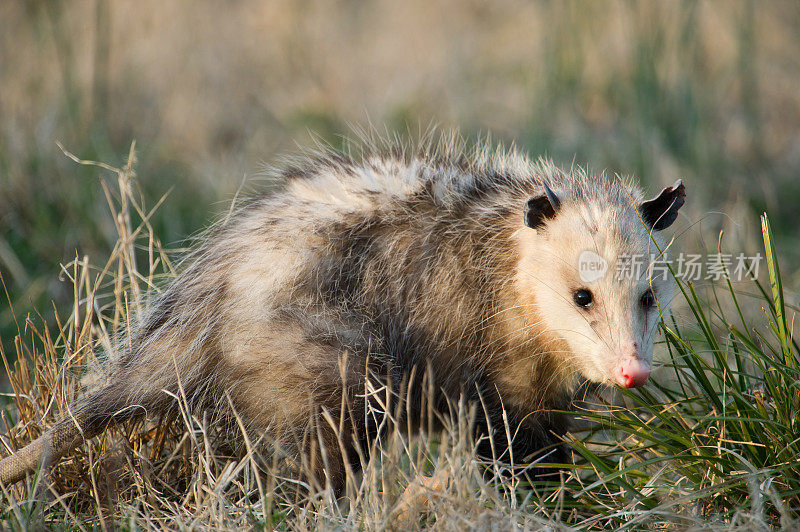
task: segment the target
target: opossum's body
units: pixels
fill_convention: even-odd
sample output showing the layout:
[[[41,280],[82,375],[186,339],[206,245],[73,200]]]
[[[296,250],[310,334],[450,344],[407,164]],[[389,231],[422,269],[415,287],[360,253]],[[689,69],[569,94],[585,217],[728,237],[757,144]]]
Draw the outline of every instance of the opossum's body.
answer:
[[[658,311],[640,306],[642,294],[652,288],[662,305],[670,299],[667,282],[642,278],[615,280],[612,273],[590,284],[581,281],[577,273],[578,253],[589,249],[612,264],[621,254],[649,256],[654,249],[649,231],[670,225],[683,201],[683,187],[675,185],[645,204],[630,182],[558,170],[547,162],[532,163],[520,155],[479,150],[471,156],[441,148],[436,155],[382,152],[355,160],[332,153],[312,159],[286,173],[284,190],[251,202],[204,241],[182,272],[157,299],[133,335],[132,345],[110,368],[110,384],[87,397],[69,418],[21,452],[0,462],[0,481],[16,482],[43,458],[54,459],[112,422],[167,412],[181,394],[196,408],[230,403],[249,425],[312,460],[315,476],[340,486],[355,445],[364,450],[379,431],[374,416],[365,416],[365,408],[385,409],[386,385],[395,401],[408,401],[399,414],[419,415],[424,393],[433,389],[433,408],[444,410],[448,400],[480,401],[478,431],[492,435],[499,449],[506,448],[503,408],[515,435],[510,447],[518,460],[550,444],[566,430],[567,418],[551,411],[567,409],[570,393],[581,377],[636,386],[647,378]],[[589,305],[578,306],[575,293],[585,288],[594,296]]]

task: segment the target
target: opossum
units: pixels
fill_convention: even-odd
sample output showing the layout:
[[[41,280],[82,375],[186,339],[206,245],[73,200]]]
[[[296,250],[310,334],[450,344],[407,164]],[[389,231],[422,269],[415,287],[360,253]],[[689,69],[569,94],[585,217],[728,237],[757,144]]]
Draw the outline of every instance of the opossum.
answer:
[[[247,424],[309,460],[312,477],[341,490],[348,466],[359,468],[356,454],[381,435],[381,425],[367,410],[397,408],[398,417],[421,419],[425,408],[445,415],[450,403],[461,400],[479,406],[475,429],[478,440],[520,460],[557,445],[570,426],[567,411],[574,391],[583,381],[641,387],[649,378],[656,325],[672,299],[671,281],[645,268],[636,275],[618,275],[611,269],[624,257],[650,257],[665,245],[658,233],[673,224],[686,197],[680,180],[647,201],[630,178],[610,177],[574,167],[564,171],[545,159],[530,160],[524,153],[481,145],[469,151],[454,141],[409,147],[365,148],[356,156],[329,150],[296,160],[281,172],[281,190],[255,197],[205,238],[176,277],[157,296],[130,336],[133,340],[108,367],[109,383],[84,397],[63,421],[15,454],[0,461],[0,481],[6,485],[20,480],[42,462],[50,464],[86,439],[94,438],[110,424],[170,413],[180,395],[195,409],[229,404]],[[587,255],[602,267],[588,276],[580,268]]]

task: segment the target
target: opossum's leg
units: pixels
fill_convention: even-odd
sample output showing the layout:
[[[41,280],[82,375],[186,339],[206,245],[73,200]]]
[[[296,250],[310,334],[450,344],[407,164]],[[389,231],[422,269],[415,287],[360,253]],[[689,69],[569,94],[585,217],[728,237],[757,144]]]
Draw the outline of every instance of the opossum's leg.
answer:
[[[81,444],[85,440],[91,439],[98,435],[110,424],[129,420],[140,416],[145,412],[140,408],[130,408],[125,402],[125,396],[121,385],[115,383],[107,386],[86,397],[74,411],[74,415],[59,422],[46,433],[12,455],[0,460],[0,482],[4,485],[9,485],[24,479],[26,474],[34,470],[41,464],[46,468],[51,465],[67,452]]]
[[[400,498],[394,511],[395,516],[393,520],[396,526],[401,527],[413,518],[418,519],[421,514],[429,511],[437,496],[441,496],[446,493],[452,483],[452,479],[445,475],[441,475],[435,476],[424,476],[420,477],[407,486]]]
[[[302,479],[313,491],[330,486],[338,495],[343,493],[349,470],[357,471],[360,465],[356,442],[362,450],[361,439],[366,435],[364,410],[366,361],[356,353],[342,346],[336,340],[349,332],[338,331],[330,324],[316,316],[300,323],[292,320],[287,325],[271,323],[268,329],[237,332],[246,339],[247,350],[227,349],[224,369],[220,373],[224,379],[222,384],[232,403],[233,410],[247,422],[248,429],[263,430],[266,437],[292,458],[285,464],[291,471],[287,473]]]

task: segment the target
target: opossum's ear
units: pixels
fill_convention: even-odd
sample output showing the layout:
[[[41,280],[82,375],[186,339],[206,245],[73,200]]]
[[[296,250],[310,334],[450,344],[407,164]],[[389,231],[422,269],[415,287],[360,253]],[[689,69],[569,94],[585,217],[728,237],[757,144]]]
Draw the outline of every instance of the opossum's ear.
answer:
[[[555,217],[560,207],[560,201],[553,191],[549,187],[546,183],[543,183],[545,194],[531,198],[526,202],[524,210],[524,217],[525,225],[534,229],[541,225],[546,219]]]
[[[669,227],[674,222],[677,217],[679,209],[685,204],[685,188],[680,178],[672,186],[664,188],[657,196],[641,203],[638,208],[644,222],[654,230],[659,231]]]

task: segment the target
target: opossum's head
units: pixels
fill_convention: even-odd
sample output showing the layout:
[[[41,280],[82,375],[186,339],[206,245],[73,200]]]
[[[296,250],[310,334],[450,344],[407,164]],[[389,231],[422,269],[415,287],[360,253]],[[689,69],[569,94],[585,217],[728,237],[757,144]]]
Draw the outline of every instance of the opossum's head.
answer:
[[[536,309],[529,314],[540,323],[529,323],[530,331],[543,332],[555,340],[552,354],[565,374],[598,382],[612,382],[627,388],[644,385],[650,374],[654,338],[660,315],[672,300],[672,282],[659,257],[663,244],[657,233],[673,224],[685,197],[684,185],[679,181],[650,200],[640,201],[638,193],[618,184],[609,184],[608,189],[586,191],[552,190],[545,185],[545,193],[530,198],[522,208],[524,225],[517,233],[520,253],[517,275],[517,286],[523,308]]]

